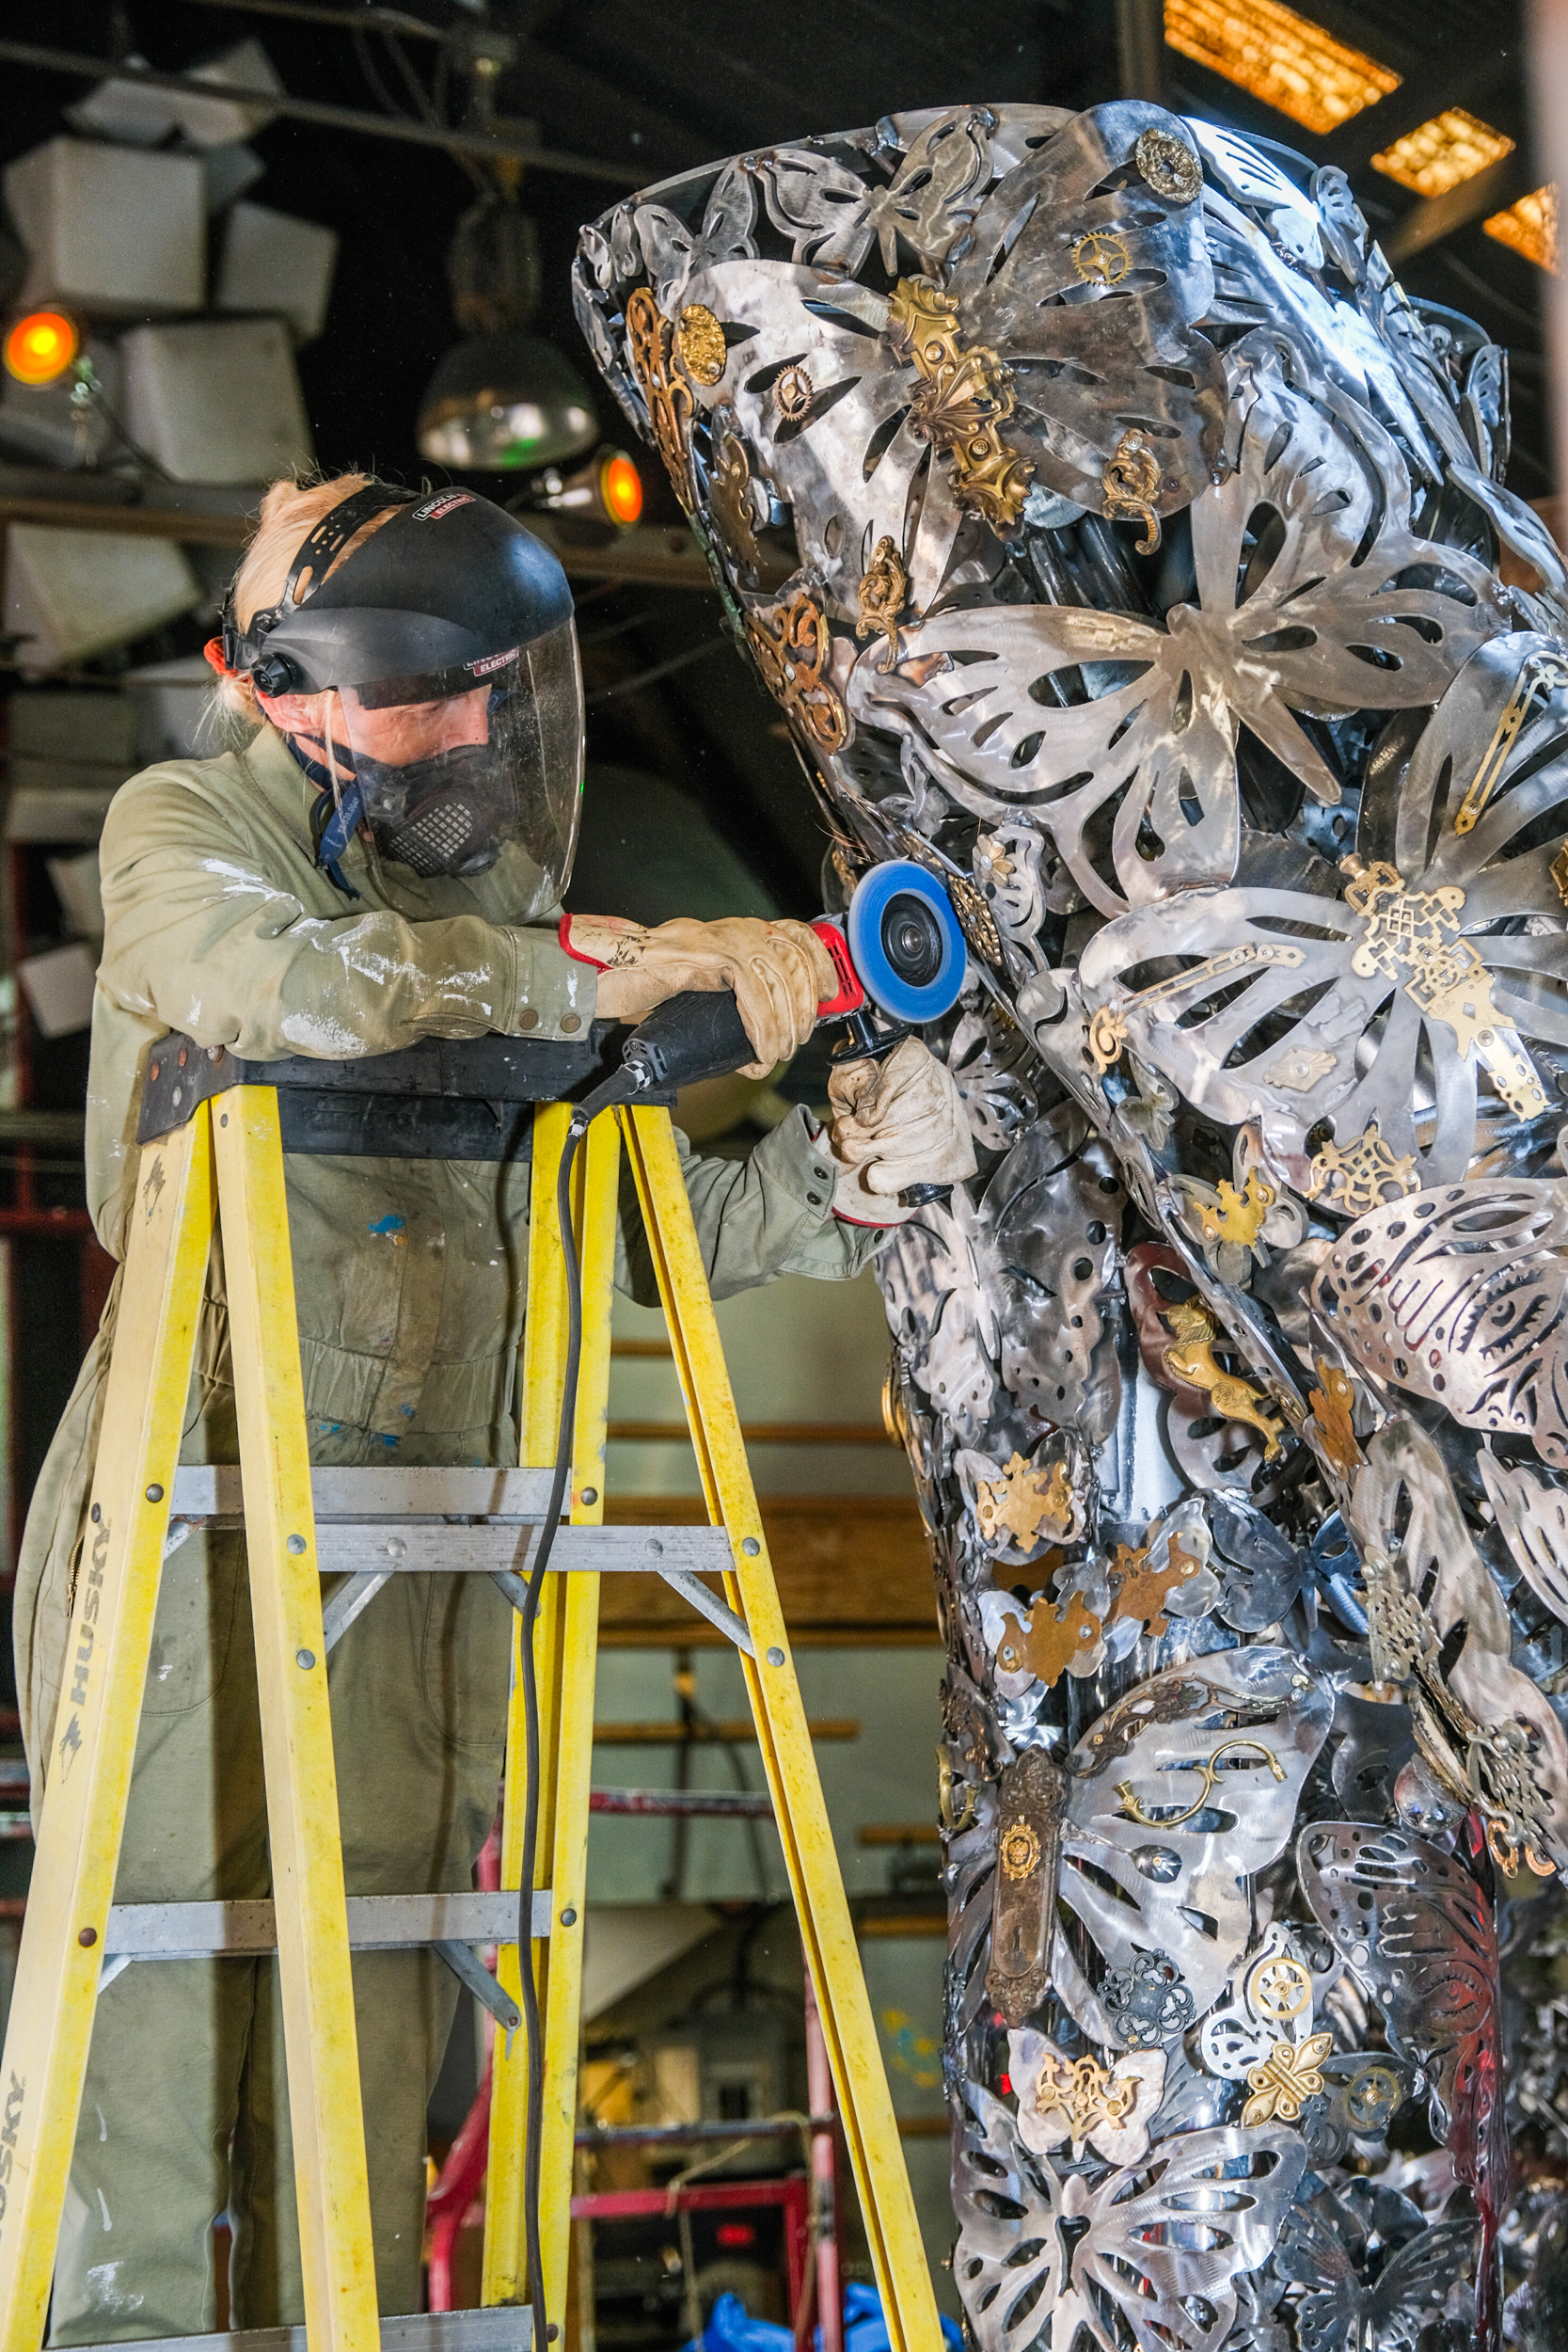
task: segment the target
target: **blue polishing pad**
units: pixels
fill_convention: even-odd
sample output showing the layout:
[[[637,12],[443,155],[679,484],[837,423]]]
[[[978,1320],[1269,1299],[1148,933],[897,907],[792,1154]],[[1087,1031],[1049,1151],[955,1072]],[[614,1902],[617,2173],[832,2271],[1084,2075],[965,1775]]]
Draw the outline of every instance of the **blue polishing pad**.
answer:
[[[846,934],[857,973],[869,997],[890,1018],[912,1028],[942,1018],[958,1000],[967,969],[965,942],[951,902],[940,879],[920,865],[905,859],[875,866],[857,885],[846,917]]]

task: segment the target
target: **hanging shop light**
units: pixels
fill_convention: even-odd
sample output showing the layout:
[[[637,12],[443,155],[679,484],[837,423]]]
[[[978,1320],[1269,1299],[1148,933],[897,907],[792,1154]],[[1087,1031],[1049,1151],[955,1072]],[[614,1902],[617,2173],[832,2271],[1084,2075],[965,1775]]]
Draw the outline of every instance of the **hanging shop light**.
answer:
[[[447,266],[457,323],[469,331],[438,365],[421,402],[415,434],[421,455],[451,469],[487,470],[534,469],[561,463],[594,446],[599,431],[592,396],[573,367],[549,342],[525,330],[538,301],[540,278],[536,231],[532,220],[519,211],[512,190],[503,188],[483,196],[459,222]]]
[[[80,329],[65,311],[40,309],[17,320],[7,332],[3,347],[4,369],[17,382],[34,389],[56,383],[71,367],[81,348]]]

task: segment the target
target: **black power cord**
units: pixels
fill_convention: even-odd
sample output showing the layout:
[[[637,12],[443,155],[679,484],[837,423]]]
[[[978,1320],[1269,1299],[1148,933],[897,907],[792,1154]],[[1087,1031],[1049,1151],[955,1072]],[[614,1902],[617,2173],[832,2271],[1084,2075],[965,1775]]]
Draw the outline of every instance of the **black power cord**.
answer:
[[[557,1213],[566,1278],[568,1327],[563,1391],[552,1483],[539,1543],[519,1611],[522,1686],[525,1724],[525,1804],[520,1867],[518,1936],[520,1986],[528,2056],[523,2190],[525,2233],[534,2352],[544,2352],[551,2334],[546,2312],[541,2253],[540,2191],[544,2095],[542,2027],[531,1955],[533,1886],[539,1830],[540,1727],[533,1637],[539,1601],[571,1475],[575,1415],[582,1341],[582,1286],[572,1219],[571,1180],[577,1151],[590,1120],[580,1108],[572,1117],[560,1161],[557,1183]]]

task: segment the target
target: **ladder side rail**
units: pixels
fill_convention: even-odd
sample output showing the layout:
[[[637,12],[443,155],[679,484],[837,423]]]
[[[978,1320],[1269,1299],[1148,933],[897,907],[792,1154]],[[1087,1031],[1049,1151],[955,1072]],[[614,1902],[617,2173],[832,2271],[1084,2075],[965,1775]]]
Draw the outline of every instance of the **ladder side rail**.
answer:
[[[620,1113],[710,1518],[730,1534],[733,1568],[725,1577],[727,1597],[746,1621],[755,1654],[741,1661],[835,2086],[847,2145],[894,2352],[935,2352],[941,2341],[935,2301],[879,2046],[836,1855],[695,1229],[667,1111],[634,1106]]]
[[[534,1114],[524,1327],[518,1378],[520,1467],[546,1470],[555,1460],[565,1371],[568,1322],[565,1267],[555,1214],[558,1169],[570,1119],[568,1104],[542,1105]],[[494,2050],[482,2283],[483,2305],[521,2305],[528,2301],[524,2173],[529,2064],[526,2034],[518,2033],[509,2051],[499,2042]],[[500,1887],[516,1894],[521,1887],[526,1740],[521,1662],[521,1620],[515,1609],[511,1622],[512,1666],[499,1867]],[[546,1820],[553,1792],[555,1675],[549,1669],[559,1648],[561,1613],[573,1579],[549,1576],[539,1600],[533,1639],[540,1716],[541,1823]],[[499,1946],[497,1978],[501,1988],[520,2002],[523,1952],[513,1939]],[[547,1842],[542,1836],[536,1849],[534,1885],[543,1886]],[[544,1979],[541,1948],[536,1941],[528,1956],[538,1989]]]
[[[380,2352],[352,1972],[319,1575],[277,1091],[269,1086],[231,1089],[212,1120],[231,1336],[306,2313],[311,2352]]]
[[[0,2345],[4,2352],[36,2352],[41,2339],[86,2074],[108,1915],[114,1893],[214,1216],[211,1128],[204,1109],[179,1133],[143,1148],[138,1166],[117,1325],[92,1483],[88,1534],[76,1581],[67,1656],[0,2075]]]
[[[565,1587],[558,1616],[562,1635],[554,1662],[556,1754],[547,1836],[541,1838],[553,1906],[549,1942],[534,1947],[541,1959],[545,2099],[541,2151],[541,2255],[546,2310],[563,2322],[568,2297],[580,2036],[580,2012],[600,1584],[598,1573],[587,1571],[553,1581]],[[578,1156],[579,1180],[575,1216],[582,1291],[582,1339],[572,1442],[571,1524],[596,1528],[603,1522],[620,1147],[619,1130],[612,1115],[601,1115],[590,1128]]]

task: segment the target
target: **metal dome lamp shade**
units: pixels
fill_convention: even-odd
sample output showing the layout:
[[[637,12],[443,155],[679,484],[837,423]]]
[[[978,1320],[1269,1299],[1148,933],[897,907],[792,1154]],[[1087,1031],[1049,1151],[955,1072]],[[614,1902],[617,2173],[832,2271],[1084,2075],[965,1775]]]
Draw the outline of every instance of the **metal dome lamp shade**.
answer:
[[[415,434],[422,456],[455,469],[488,470],[531,469],[562,462],[594,447],[600,436],[593,397],[575,370],[551,343],[525,329],[539,298],[539,265],[535,224],[518,209],[510,190],[484,195],[460,221],[447,262],[455,315],[466,338],[443,358],[423,395]]]

